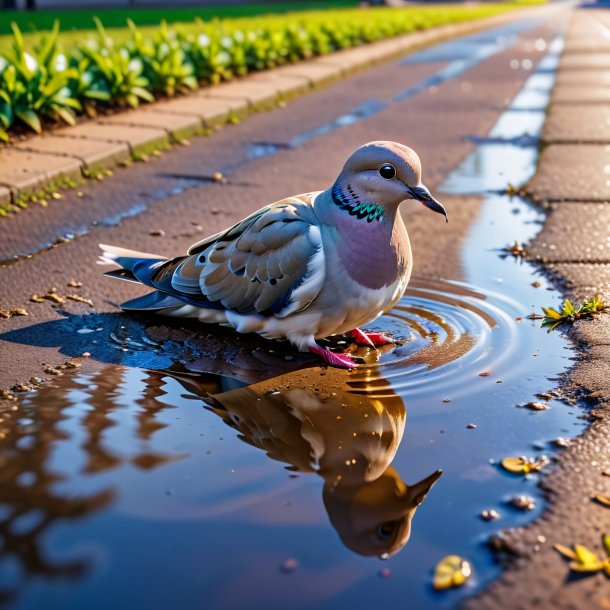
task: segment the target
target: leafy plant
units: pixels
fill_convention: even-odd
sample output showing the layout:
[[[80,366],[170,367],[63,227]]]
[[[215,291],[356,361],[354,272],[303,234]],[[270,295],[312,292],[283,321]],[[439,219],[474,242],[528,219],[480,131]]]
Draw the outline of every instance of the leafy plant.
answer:
[[[153,94],[173,96],[178,92],[197,89],[198,84],[194,74],[194,67],[180,42],[175,31],[170,31],[165,21],[161,22],[159,31],[152,40],[146,40],[132,21],[128,19],[128,24],[132,34],[132,40],[129,48],[132,59],[139,60],[143,63],[143,73],[149,84],[149,88]]]
[[[10,128],[18,118],[38,134],[42,130],[40,117],[59,118],[70,124],[74,124],[74,112],[82,110],[80,102],[73,97],[69,85],[70,79],[76,75],[72,69],[58,69],[57,39],[59,32],[59,22],[56,21],[53,29],[47,39],[43,41],[32,54],[26,51],[21,32],[17,25],[13,24],[13,46],[12,53],[3,58],[3,66],[0,73],[0,121],[5,128]]]
[[[137,107],[141,100],[148,101],[154,101],[154,97],[148,89],[149,82],[142,74],[144,66],[142,60],[138,58],[132,58],[125,47],[117,48],[112,40],[107,34],[100,20],[95,18],[99,38],[97,46],[85,46],[81,48],[81,52],[90,62],[94,79],[102,79],[101,91],[106,91],[113,102],[119,106],[126,106]]]
[[[567,299],[564,302],[560,311],[550,308],[542,308],[544,315],[542,326],[550,326],[549,332],[561,324],[572,323],[576,320],[582,318],[590,318],[608,310],[609,305],[596,296],[584,302],[578,309]]]

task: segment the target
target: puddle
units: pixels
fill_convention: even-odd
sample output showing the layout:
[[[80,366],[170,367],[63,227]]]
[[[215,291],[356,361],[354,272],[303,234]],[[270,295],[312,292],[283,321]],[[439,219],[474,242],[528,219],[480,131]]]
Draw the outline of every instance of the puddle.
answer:
[[[366,608],[406,600],[412,608],[454,608],[500,573],[486,542],[502,529],[527,523],[541,512],[544,503],[536,475],[525,478],[506,473],[497,465],[504,456],[555,454],[554,438],[576,436],[584,427],[580,409],[557,398],[547,400],[550,410],[535,412],[518,407],[551,388],[571,364],[569,344],[557,333],[548,334],[524,316],[558,300],[529,264],[498,256],[496,249],[516,239],[525,242],[537,232],[542,216],[522,201],[497,194],[510,182],[517,184],[532,173],[543,112],[510,108],[467,160],[446,180],[445,191],[488,193],[462,253],[468,283],[414,280],[399,305],[372,325],[404,340],[377,353],[358,348],[366,364],[352,372],[318,368],[310,357],[297,355],[285,344],[264,342],[222,331],[207,335],[193,327],[144,326],[140,320],[119,315],[68,321],[62,330],[40,329],[31,340],[74,341],[100,363],[97,370],[67,374],[15,403],[0,402],[0,599],[12,608],[106,608],[120,600],[120,607],[233,609],[238,608]],[[472,562],[475,574],[464,588],[439,595],[430,588],[432,568],[446,554],[461,554]],[[535,509],[523,512],[509,506],[511,497],[525,494],[534,498]],[[539,94],[549,82],[537,70],[525,86]],[[501,519],[487,523],[479,517],[483,510],[496,509]]]

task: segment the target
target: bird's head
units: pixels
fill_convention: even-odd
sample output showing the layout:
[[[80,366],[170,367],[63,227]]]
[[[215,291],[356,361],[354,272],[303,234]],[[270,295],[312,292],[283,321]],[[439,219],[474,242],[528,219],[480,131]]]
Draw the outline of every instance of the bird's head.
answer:
[[[442,471],[438,470],[414,485],[406,485],[391,465],[378,479],[355,486],[332,486],[327,483],[324,488],[323,499],[331,522],[345,545],[358,554],[383,558],[391,555],[403,548],[410,538],[412,519],[418,507],[422,504],[433,485],[442,476]]]
[[[381,217],[386,209],[396,209],[403,200],[415,199],[433,211],[443,214],[447,220],[447,213],[443,205],[435,199],[421,181],[421,163],[417,154],[410,148],[398,143],[387,141],[375,141],[358,148],[348,159],[332,188],[332,197],[336,204],[352,213],[359,213],[371,220],[375,219],[375,214]]]

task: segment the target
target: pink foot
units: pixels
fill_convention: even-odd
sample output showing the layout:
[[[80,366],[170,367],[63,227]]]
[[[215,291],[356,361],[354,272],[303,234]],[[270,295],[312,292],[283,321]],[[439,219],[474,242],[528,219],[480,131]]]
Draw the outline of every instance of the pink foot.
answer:
[[[357,345],[363,345],[373,347],[395,343],[392,339],[382,333],[376,332],[365,332],[358,328],[348,332],[348,336],[353,339]]]
[[[319,346],[311,346],[308,350],[323,358],[325,362],[332,366],[351,369],[356,367],[357,365],[354,359],[348,354],[338,354]]]

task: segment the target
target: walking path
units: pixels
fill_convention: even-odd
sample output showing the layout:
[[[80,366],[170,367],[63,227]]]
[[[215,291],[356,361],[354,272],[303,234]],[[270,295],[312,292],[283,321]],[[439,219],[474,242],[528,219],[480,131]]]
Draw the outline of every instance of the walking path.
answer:
[[[610,73],[610,9],[592,5],[575,11],[567,29],[564,49],[543,136],[546,146],[541,155],[537,173],[526,187],[527,193],[547,209],[549,214],[543,229],[527,249],[529,257],[551,272],[567,297],[577,304],[597,294],[610,300],[610,112],[608,108]],[[557,467],[543,482],[552,504],[538,521],[525,528],[507,533],[507,548],[518,556],[509,569],[484,593],[464,605],[467,610],[528,610],[609,609],[610,605],[610,587],[608,579],[603,573],[568,579],[568,563],[552,547],[553,543],[582,544],[604,557],[600,536],[610,533],[610,510],[591,499],[597,493],[610,495],[610,330],[610,317],[576,322],[568,334],[581,348],[581,356],[570,376],[570,380],[594,399],[592,425],[561,454]]]

